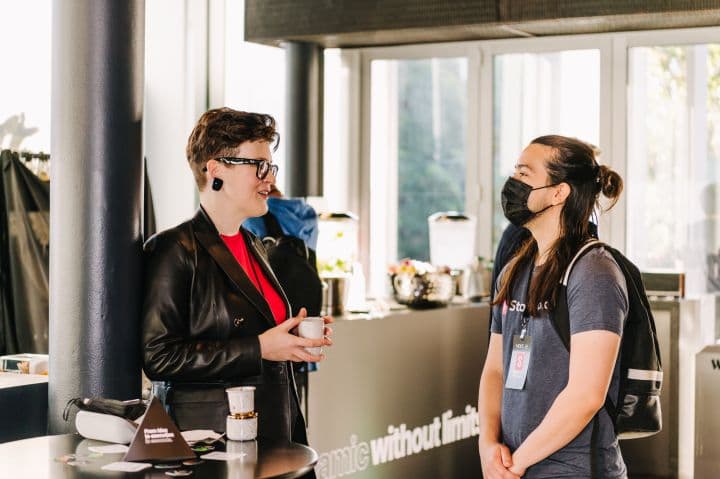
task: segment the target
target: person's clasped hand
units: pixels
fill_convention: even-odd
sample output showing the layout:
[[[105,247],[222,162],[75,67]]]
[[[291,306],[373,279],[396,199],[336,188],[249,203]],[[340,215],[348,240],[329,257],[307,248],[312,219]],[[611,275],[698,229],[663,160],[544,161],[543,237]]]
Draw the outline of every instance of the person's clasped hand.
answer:
[[[297,337],[293,332],[308,314],[305,308],[301,308],[297,316],[291,318],[259,335],[261,354],[262,359],[274,361],[315,362],[322,361],[325,357],[324,353],[317,356],[307,352],[305,348],[332,346],[332,328],[325,326],[323,338],[315,339]],[[323,318],[326,325],[334,322],[333,317],[325,316]]]
[[[491,444],[479,444],[482,471],[484,479],[518,479],[522,476],[512,472],[513,463],[512,460],[512,455],[508,447],[503,444],[497,443]]]

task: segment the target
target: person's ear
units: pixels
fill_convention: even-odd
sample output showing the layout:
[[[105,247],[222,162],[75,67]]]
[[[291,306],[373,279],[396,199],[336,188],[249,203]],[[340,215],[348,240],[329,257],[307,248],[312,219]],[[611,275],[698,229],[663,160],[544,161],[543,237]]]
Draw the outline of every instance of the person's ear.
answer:
[[[558,186],[553,196],[554,204],[561,204],[565,202],[571,192],[572,188],[568,183],[562,182],[556,186]]]
[[[205,169],[208,177],[212,178],[216,177],[217,174],[220,168],[220,163],[216,160],[212,159],[207,161]]]

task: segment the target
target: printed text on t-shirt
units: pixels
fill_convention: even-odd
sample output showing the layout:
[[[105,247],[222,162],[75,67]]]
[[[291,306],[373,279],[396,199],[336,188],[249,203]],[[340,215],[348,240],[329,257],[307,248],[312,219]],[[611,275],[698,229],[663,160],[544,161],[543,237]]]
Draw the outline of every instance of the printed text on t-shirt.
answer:
[[[513,311],[524,312],[526,309],[526,304],[521,302],[517,300],[511,300],[508,308],[507,306],[507,311]],[[539,310],[549,310],[549,305],[548,300],[544,302],[539,302],[537,308]]]

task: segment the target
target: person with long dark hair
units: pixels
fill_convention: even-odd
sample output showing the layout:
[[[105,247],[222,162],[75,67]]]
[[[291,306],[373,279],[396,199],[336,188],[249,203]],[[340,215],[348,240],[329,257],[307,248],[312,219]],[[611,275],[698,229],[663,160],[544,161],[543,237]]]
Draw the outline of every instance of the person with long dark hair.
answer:
[[[612,420],[603,407],[608,391],[616,395],[619,383],[618,357],[623,325],[628,309],[627,287],[622,273],[610,253],[599,247],[582,256],[574,265],[567,286],[567,300],[571,337],[569,353],[553,325],[551,316],[557,305],[561,278],[581,246],[591,239],[588,220],[602,195],[610,199],[609,209],[616,203],[623,188],[622,178],[608,167],[597,163],[592,148],[582,141],[555,135],[538,137],[523,151],[516,165],[514,175],[507,180],[502,192],[502,204],[505,215],[513,225],[526,228],[532,233],[499,276],[493,306],[490,345],[480,381],[478,406],[480,425],[479,450],[484,478],[588,478],[619,479],[627,476]]]

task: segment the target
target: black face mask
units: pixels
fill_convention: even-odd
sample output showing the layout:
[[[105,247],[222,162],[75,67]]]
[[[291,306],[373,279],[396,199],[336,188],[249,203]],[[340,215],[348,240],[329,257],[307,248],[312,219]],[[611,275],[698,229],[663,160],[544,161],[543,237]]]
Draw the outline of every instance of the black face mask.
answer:
[[[539,211],[535,212],[531,211],[528,207],[528,198],[532,191],[546,188],[556,186],[556,184],[535,188],[510,176],[506,182],[501,193],[501,199],[503,211],[506,218],[515,226],[521,227],[537,215],[545,211],[553,205],[548,206]]]

